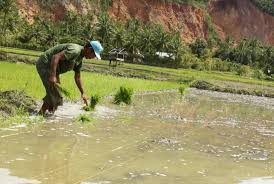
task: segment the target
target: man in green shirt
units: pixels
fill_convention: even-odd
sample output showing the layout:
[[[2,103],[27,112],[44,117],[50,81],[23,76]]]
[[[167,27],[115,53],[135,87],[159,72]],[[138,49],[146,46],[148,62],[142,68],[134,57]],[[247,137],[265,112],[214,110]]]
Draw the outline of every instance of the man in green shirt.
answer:
[[[56,46],[51,48],[43,53],[38,60],[36,64],[36,67],[40,77],[46,90],[46,95],[43,99],[43,104],[38,114],[44,115],[46,111],[54,113],[58,106],[63,104],[63,98],[56,83],[60,83],[59,75],[68,71],[73,70],[75,73],[74,78],[77,86],[80,91],[82,100],[88,105],[87,98],[85,95],[81,78],[80,71],[81,70],[83,57],[89,59],[97,57],[99,59],[101,59],[100,55],[103,49],[99,41],[89,41],[84,47],[77,44],[70,43],[66,44],[60,44]]]

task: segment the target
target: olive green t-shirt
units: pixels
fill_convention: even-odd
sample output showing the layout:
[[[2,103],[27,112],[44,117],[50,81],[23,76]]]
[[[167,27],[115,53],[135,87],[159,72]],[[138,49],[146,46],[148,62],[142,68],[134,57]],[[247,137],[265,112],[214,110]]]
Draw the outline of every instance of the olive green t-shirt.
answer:
[[[73,70],[76,72],[80,72],[82,65],[83,56],[81,56],[81,51],[83,50],[83,46],[77,44],[69,43],[67,44],[60,44],[51,48],[43,53],[41,56],[44,62],[50,65],[52,58],[54,55],[62,51],[64,51],[64,55],[65,57],[63,60],[59,61],[56,71],[57,74],[61,74],[71,70]]]

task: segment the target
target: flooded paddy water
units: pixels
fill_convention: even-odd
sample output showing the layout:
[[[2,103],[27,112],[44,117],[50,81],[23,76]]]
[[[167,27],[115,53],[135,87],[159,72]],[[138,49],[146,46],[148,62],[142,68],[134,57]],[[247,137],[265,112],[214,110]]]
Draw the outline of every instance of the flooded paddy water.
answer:
[[[0,183],[7,184],[119,184],[139,183],[150,184],[261,184],[274,184],[274,99],[268,98],[236,95],[190,89],[183,99],[177,93],[150,94],[135,96],[133,106],[118,106],[111,104],[110,100],[106,100],[96,107],[96,111],[91,113],[92,123],[88,124],[75,123],[71,118],[79,113],[80,104],[67,104],[57,112],[56,117],[50,118],[44,123],[31,127],[14,127],[0,130]]]

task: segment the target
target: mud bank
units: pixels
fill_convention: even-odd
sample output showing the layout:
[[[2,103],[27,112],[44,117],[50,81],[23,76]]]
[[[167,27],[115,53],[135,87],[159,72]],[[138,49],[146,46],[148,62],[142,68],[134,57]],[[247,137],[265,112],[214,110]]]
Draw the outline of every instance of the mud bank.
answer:
[[[266,97],[274,98],[274,93],[269,91],[265,91],[256,89],[239,89],[228,87],[223,87],[213,84],[210,83],[206,81],[200,80],[196,80],[190,85],[191,87],[203,90],[207,90],[220,92],[236,94],[247,95],[259,96]]]
[[[36,106],[36,102],[29,96],[25,94],[26,93],[22,91],[10,90],[12,91],[8,91],[0,92],[0,116],[5,116],[3,117],[9,116],[13,116],[19,113],[31,113],[35,112]]]

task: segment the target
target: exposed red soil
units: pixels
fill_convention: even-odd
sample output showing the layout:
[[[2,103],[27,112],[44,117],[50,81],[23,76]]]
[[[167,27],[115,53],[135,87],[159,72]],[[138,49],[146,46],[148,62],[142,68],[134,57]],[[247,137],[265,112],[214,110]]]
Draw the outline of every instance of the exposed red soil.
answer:
[[[143,0],[113,0],[113,5],[108,11],[111,16],[115,19],[125,21],[131,18],[137,18],[142,20],[145,22],[150,22],[159,24],[163,26],[166,31],[179,31],[183,40],[187,42],[191,42],[198,37],[203,38],[207,38],[208,31],[207,24],[205,20],[205,13],[202,9],[194,7],[190,5],[182,4],[181,5],[173,3],[162,3],[156,0],[149,0],[151,1]]]
[[[231,35],[234,39],[238,40],[246,37],[259,39],[265,43],[273,45],[274,43],[274,17],[268,14],[263,12],[259,9],[249,0],[218,0],[216,1],[212,1],[209,6],[209,11],[213,21],[220,36],[224,38],[227,35]]]

